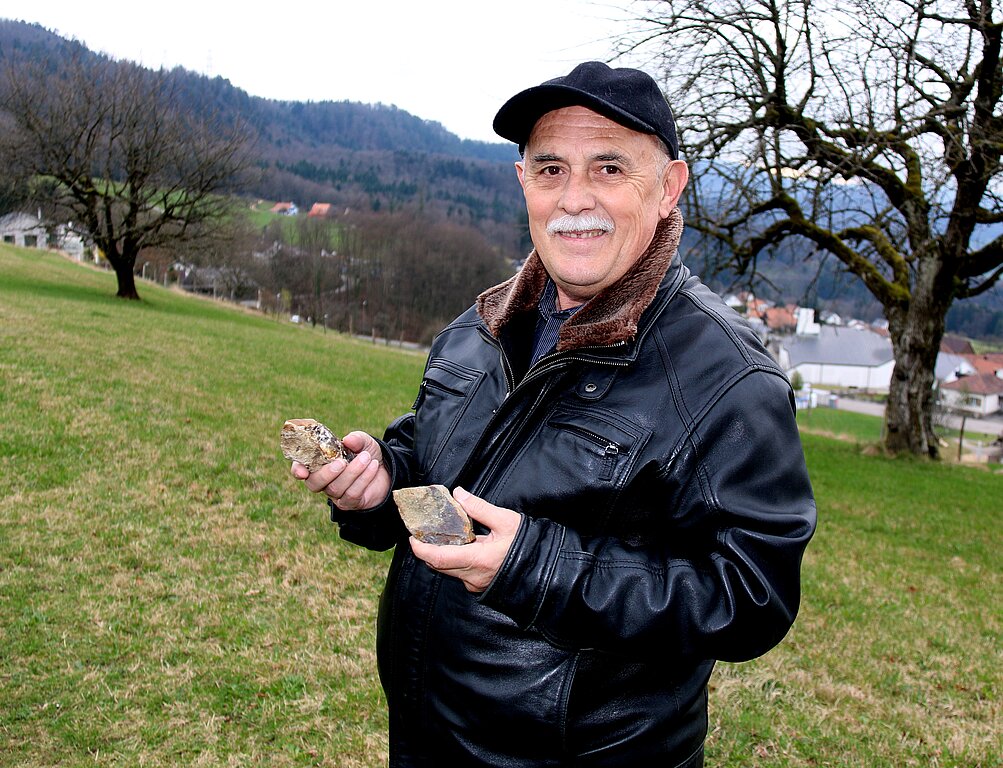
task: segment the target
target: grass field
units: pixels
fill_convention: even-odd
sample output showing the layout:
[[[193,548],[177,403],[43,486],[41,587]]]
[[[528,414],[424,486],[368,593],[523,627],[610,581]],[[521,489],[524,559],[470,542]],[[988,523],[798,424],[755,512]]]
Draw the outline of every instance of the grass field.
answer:
[[[798,418],[803,433],[834,437],[840,440],[853,442],[859,447],[876,447],[882,437],[882,419],[867,415],[822,407],[799,411]],[[950,462],[957,460],[959,430],[937,425],[934,430],[942,440],[940,454],[943,461]],[[964,433],[966,456],[970,453],[972,446],[977,440],[979,445],[987,445],[995,439],[998,435],[978,432],[969,427]]]
[[[0,246],[0,766],[377,766],[386,764],[386,716],[373,653],[376,601],[389,557],[341,543],[323,505],[292,480],[276,446],[283,419],[311,415],[343,432],[357,427],[378,433],[414,399],[423,361],[421,356],[353,341],[141,284],[142,303],[116,300],[113,276],[47,254]],[[819,505],[820,528],[805,560],[802,616],[782,645],[755,663],[720,666],[713,680],[707,766],[953,766],[1001,766],[1001,544],[1003,476],[981,469],[863,455],[859,422],[833,423],[803,437]]]

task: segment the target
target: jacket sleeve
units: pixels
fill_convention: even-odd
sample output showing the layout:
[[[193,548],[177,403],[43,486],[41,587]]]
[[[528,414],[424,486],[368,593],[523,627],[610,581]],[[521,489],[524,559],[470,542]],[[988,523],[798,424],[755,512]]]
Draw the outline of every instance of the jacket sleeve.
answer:
[[[690,657],[738,661],[760,656],[780,641],[793,623],[799,606],[801,558],[816,525],[815,506],[798,433],[789,385],[780,375],[759,371],[740,380],[701,418],[675,453],[646,468],[644,498],[662,506],[671,520],[660,537],[636,547],[614,538],[584,538],[573,529],[546,519],[545,509],[526,515],[504,564],[480,600],[512,618],[520,627],[537,630],[558,646],[637,656],[675,654]],[[627,504],[643,498],[628,487],[622,497]]]
[[[364,510],[343,511],[328,500],[332,522],[338,523],[340,536],[346,540],[372,550],[389,550],[408,535],[392,497],[389,493],[383,504]],[[382,440],[378,440],[385,465],[391,476],[391,490],[411,485],[411,458],[413,450],[414,415],[409,413],[395,420],[387,429]]]

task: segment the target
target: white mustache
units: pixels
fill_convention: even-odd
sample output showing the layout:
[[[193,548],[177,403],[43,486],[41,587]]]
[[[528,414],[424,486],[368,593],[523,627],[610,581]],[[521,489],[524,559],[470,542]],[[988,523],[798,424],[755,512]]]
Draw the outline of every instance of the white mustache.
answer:
[[[610,219],[593,214],[585,214],[574,215],[566,214],[548,223],[546,232],[551,235],[567,232],[583,232],[597,230],[607,233],[613,232],[615,228],[614,222]]]

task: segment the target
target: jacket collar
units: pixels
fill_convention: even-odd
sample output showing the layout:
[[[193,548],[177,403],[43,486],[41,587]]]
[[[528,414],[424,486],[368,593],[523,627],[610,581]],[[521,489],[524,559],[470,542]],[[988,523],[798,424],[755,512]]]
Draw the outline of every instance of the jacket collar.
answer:
[[[609,345],[631,340],[635,337],[641,315],[653,300],[660,284],[676,256],[683,229],[682,217],[677,207],[657,227],[651,244],[624,276],[591,299],[561,327],[556,350],[561,351],[596,345]],[[499,338],[503,328],[519,314],[535,310],[549,277],[541,259],[534,248],[519,272],[508,280],[483,292],[477,299],[477,311],[494,337]]]

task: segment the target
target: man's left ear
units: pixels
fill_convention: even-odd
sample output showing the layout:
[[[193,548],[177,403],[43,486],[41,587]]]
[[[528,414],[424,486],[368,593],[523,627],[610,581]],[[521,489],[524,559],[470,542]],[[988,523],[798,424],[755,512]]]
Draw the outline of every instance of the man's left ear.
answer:
[[[677,205],[688,181],[688,166],[683,160],[673,160],[668,164],[663,177],[663,197],[661,201],[659,211],[661,218],[666,218]]]

